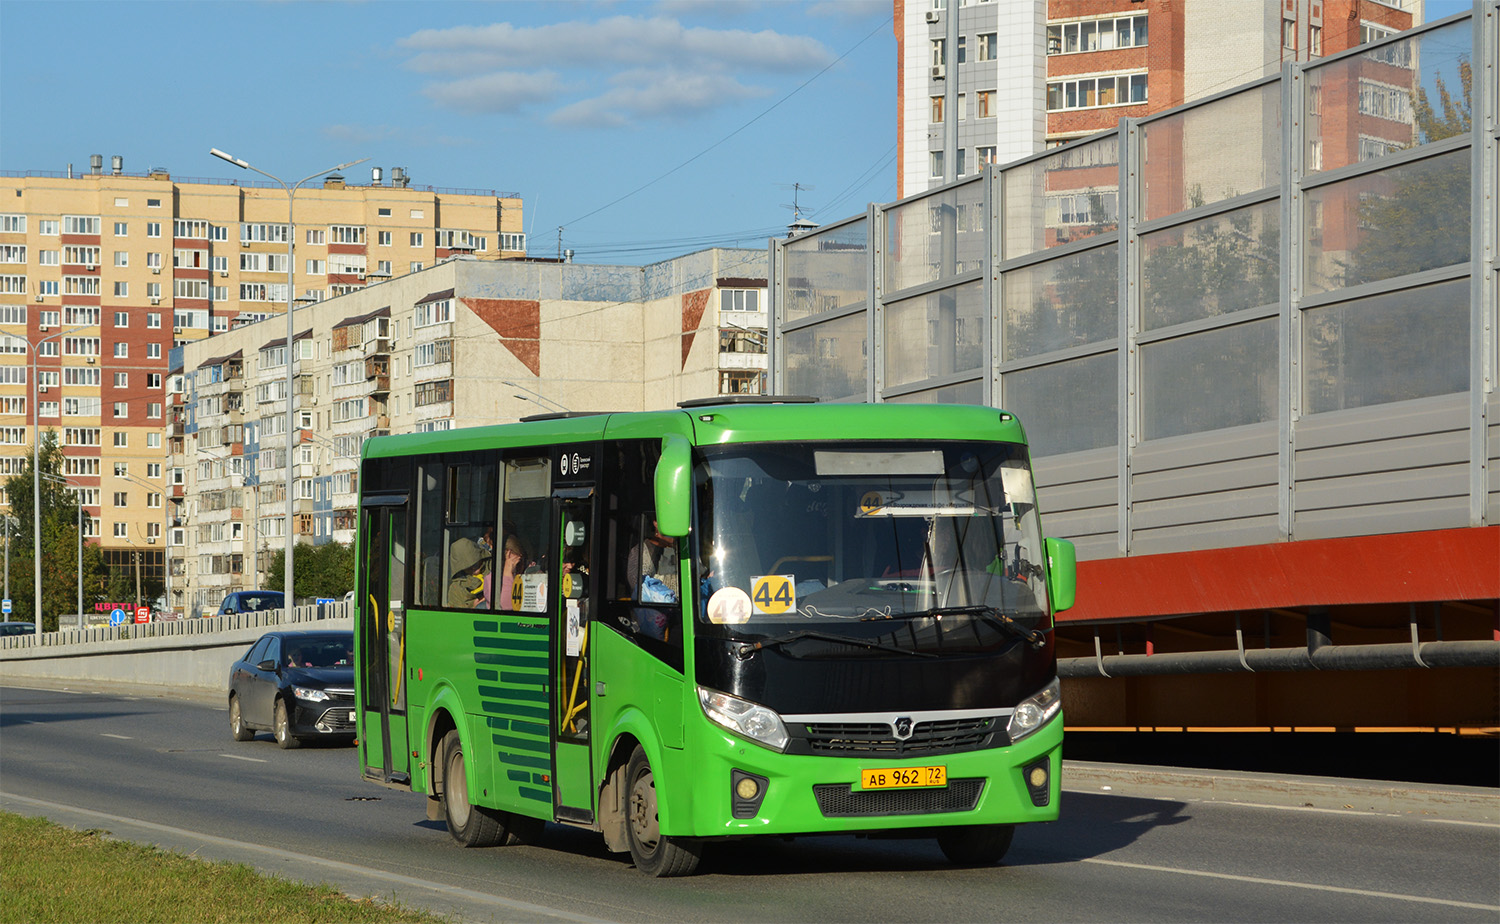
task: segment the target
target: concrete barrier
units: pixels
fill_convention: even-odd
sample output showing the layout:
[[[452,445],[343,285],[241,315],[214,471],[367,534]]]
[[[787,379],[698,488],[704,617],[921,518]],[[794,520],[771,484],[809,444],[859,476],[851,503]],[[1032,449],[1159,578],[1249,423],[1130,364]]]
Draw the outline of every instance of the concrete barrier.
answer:
[[[34,636],[0,637],[0,676],[7,680],[71,680],[146,684],[204,691],[226,691],[229,668],[261,634],[274,629],[353,629],[349,605],[340,603],[250,613],[42,633],[40,645]]]

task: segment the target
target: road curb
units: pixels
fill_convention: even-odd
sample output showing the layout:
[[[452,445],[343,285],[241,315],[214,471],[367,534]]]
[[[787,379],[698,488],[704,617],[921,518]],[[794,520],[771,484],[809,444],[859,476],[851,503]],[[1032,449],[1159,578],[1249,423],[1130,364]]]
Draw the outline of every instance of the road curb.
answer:
[[[1500,823],[1500,791],[1484,788],[1211,770],[1199,770],[1064,760],[1061,783],[1066,791],[1166,799],[1272,805],[1315,809],[1372,812],[1454,821]]]

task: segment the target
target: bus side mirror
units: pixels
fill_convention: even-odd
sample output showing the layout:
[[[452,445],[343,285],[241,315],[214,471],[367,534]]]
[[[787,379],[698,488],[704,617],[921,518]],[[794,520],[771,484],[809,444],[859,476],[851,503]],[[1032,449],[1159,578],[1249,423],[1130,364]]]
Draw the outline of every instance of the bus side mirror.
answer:
[[[657,530],[664,536],[683,537],[689,533],[691,498],[691,446],[683,435],[670,434],[663,437],[661,456],[656,467],[654,485]]]
[[[1048,595],[1052,605],[1052,612],[1056,614],[1071,608],[1075,602],[1076,580],[1076,550],[1072,541],[1050,538],[1046,538],[1045,544],[1048,561],[1047,578]]]

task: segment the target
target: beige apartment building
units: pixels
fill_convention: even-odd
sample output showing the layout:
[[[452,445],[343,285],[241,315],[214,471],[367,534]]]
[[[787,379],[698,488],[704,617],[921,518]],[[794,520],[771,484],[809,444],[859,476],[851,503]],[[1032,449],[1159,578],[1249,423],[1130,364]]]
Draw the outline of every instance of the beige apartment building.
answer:
[[[492,261],[525,256],[521,201],[517,194],[418,186],[396,167],[387,182],[377,168],[366,186],[333,174],[295,193],[294,229],[288,225],[288,194],[269,181],[174,178],[165,168],[127,174],[117,156],[107,170],[97,154],[86,172],[0,172],[0,480],[20,470],[29,458],[35,428],[57,431],[66,457],[65,472],[86,509],[85,534],[98,540],[109,565],[140,566],[159,579],[165,564],[163,533],[173,522],[162,493],[180,499],[183,478],[167,455],[167,383],[171,350],[284,312],[291,294],[297,303],[312,304],[417,271],[458,255]],[[292,292],[288,292],[288,240],[293,240]]]
[[[298,543],[351,542],[356,523],[360,445],[370,436],[496,424],[547,412],[672,408],[678,401],[721,394],[764,394],[767,364],[766,251],[711,249],[643,267],[512,260],[494,263],[460,257],[295,310],[291,350],[284,318],[236,327],[210,340],[187,343],[169,385],[168,446],[173,474],[170,605],[194,615],[216,607],[226,592],[264,586],[272,555],[286,543],[286,387],[290,355],[294,399],[293,528]]]

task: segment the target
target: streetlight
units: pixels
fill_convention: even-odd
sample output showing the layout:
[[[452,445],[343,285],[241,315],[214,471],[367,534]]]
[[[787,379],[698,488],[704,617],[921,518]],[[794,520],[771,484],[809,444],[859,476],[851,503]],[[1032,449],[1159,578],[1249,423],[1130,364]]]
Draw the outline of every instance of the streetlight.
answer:
[[[295,335],[293,312],[295,303],[294,288],[294,240],[295,236],[294,207],[295,192],[304,182],[365,162],[367,158],[346,162],[310,175],[290,185],[278,177],[260,169],[217,148],[211,148],[211,154],[238,167],[256,172],[281,185],[288,195],[287,276],[286,409],[286,453],[287,457],[284,592],[286,607],[295,606],[293,560],[295,540],[294,520],[295,468],[294,461],[294,369]]]
[[[40,646],[43,624],[41,574],[42,553],[41,548],[41,517],[39,451],[40,442],[39,413],[38,357],[40,345],[50,340],[91,327],[93,325],[79,325],[41,338],[31,350],[31,380],[32,388],[33,448],[34,556],[32,564],[34,575],[34,611],[36,644]]]
[[[527,397],[523,395],[515,395],[516,398],[538,404],[550,413],[555,413],[559,410],[564,413],[571,413],[570,409],[560,403],[518,383],[502,379],[502,384],[525,392],[534,397]],[[548,407],[540,402],[546,402],[556,407]]]

